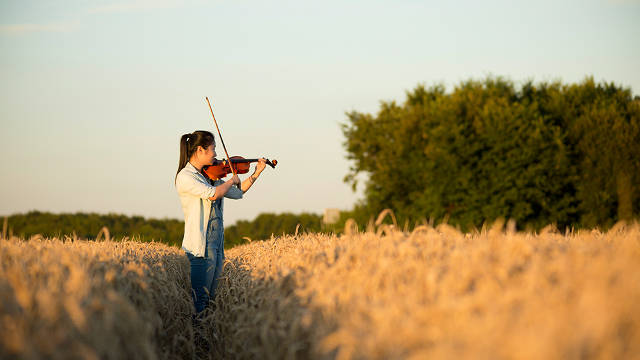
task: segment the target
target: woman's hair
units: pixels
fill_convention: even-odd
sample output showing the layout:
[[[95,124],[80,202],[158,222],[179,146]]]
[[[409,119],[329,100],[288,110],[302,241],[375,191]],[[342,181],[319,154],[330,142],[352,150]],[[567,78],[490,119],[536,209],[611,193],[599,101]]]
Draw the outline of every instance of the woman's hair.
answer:
[[[199,130],[192,133],[182,135],[180,142],[180,154],[178,168],[176,175],[176,180],[178,174],[186,165],[199,145],[205,149],[213,143],[215,147],[215,141],[214,137],[212,133],[208,131]]]

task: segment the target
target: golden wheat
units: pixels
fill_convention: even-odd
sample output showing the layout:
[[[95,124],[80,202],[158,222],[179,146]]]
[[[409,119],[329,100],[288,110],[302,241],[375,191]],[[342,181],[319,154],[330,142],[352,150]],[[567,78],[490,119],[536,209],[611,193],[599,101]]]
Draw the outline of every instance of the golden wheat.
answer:
[[[473,234],[464,234],[447,225],[418,227],[411,233],[397,230],[395,226],[382,224],[379,218],[376,229],[358,234],[349,223],[342,237],[313,234],[279,237],[244,245],[227,251],[227,261],[216,299],[216,309],[208,318],[225,338],[217,339],[215,352],[226,358],[292,359],[296,358],[379,359],[471,358],[492,359],[603,359],[640,358],[640,226],[620,224],[607,232],[581,231],[561,235],[552,227],[545,228],[540,234],[516,233],[514,223],[504,227],[502,221]]]
[[[537,234],[515,232],[515,224],[500,222],[468,235],[446,225],[422,225],[410,232],[382,223],[383,214],[362,234],[352,222],[347,222],[344,235],[298,234],[257,241],[229,250],[215,300],[203,315],[203,326],[193,328],[190,319],[193,307],[189,291],[189,262],[181,250],[155,243],[109,242],[109,231],[103,231],[106,241],[96,242],[33,238],[29,240],[0,240],[0,331],[1,357],[40,358],[114,358],[341,359],[413,359],[438,358],[523,359],[640,359],[640,225],[619,224],[605,233],[595,230],[561,234],[551,225]],[[212,347],[205,353],[197,352],[208,343]],[[194,338],[203,338],[204,342],[194,344]]]
[[[107,241],[100,241],[45,239],[38,235],[26,241],[15,238],[0,240],[0,358],[41,359],[125,359],[192,358],[195,353],[191,316],[193,304],[190,297],[189,262],[182,251],[157,243],[144,243],[129,241],[117,242],[111,241],[107,229],[101,231]]]

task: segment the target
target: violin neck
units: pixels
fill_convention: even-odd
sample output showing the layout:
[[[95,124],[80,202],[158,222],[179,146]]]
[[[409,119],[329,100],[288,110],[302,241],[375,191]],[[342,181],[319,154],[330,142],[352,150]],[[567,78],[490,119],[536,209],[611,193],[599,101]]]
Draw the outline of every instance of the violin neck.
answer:
[[[261,159],[235,159],[231,158],[231,163],[237,164],[240,163],[248,163],[257,162]],[[266,160],[266,164],[274,168],[277,163],[276,160],[271,161],[267,159]]]

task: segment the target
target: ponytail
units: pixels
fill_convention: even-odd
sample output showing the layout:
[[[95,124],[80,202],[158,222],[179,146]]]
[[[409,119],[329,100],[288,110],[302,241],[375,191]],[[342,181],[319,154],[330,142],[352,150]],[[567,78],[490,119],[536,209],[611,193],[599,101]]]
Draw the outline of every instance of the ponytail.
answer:
[[[178,168],[176,175],[176,180],[179,172],[184,168],[191,157],[196,150],[198,146],[200,146],[206,149],[209,145],[214,144],[215,146],[215,140],[212,132],[199,130],[192,133],[182,135],[180,139],[180,154]]]

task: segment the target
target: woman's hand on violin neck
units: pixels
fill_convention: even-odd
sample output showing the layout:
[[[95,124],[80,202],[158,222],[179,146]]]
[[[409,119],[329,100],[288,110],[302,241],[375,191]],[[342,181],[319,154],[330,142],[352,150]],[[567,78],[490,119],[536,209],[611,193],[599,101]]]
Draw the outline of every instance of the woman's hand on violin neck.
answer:
[[[266,166],[266,159],[264,158],[260,158],[256,166],[256,170],[255,171],[256,175],[258,175],[263,171]]]

